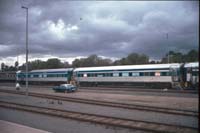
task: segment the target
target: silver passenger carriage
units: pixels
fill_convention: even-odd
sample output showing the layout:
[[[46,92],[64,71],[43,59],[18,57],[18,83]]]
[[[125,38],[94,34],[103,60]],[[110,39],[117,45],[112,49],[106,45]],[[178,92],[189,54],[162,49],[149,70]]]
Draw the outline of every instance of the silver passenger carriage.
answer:
[[[170,88],[172,84],[173,80],[172,78],[173,72],[177,72],[176,71],[172,71],[172,68],[176,68],[177,71],[180,67],[180,64],[176,63],[172,63],[174,64],[157,64],[139,65],[135,65],[115,66],[95,67],[79,68],[75,69],[75,73],[77,74],[77,79],[75,80],[79,81],[80,85],[85,86],[85,85],[96,86],[101,86],[105,85],[110,86],[146,86],[154,88],[159,87],[165,87]]]

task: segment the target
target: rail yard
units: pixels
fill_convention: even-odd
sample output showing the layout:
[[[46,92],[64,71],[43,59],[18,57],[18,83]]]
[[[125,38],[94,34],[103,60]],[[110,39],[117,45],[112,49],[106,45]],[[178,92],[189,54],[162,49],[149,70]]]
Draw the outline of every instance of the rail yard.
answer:
[[[20,90],[16,90],[13,83],[1,83],[0,90],[0,97],[1,119],[23,124],[50,132],[62,132],[66,131],[60,126],[64,124],[60,121],[66,121],[65,126],[70,127],[69,132],[87,132],[84,125],[93,132],[198,132],[198,119],[199,115],[198,110],[198,91],[186,91],[180,90],[174,91],[150,90],[134,91],[135,87],[132,91],[124,90],[120,90],[116,93],[112,93],[112,90],[104,90],[107,88],[100,88],[103,90],[95,90],[98,88],[79,88],[77,92],[71,93],[56,93],[52,90],[52,86],[43,86],[33,85],[29,86],[29,95],[26,97],[26,90],[24,85]],[[47,126],[53,122],[47,122],[41,118],[39,122],[43,125],[32,122],[29,121],[38,118],[49,117],[46,119],[54,119],[59,122],[53,124],[54,128]],[[8,112],[21,115],[25,113],[28,120],[24,118],[10,117]],[[74,128],[79,126],[79,129]]]
[[[97,1],[39,0],[0,0],[0,88],[0,133],[199,133],[199,127],[199,35],[199,1],[125,1]]]

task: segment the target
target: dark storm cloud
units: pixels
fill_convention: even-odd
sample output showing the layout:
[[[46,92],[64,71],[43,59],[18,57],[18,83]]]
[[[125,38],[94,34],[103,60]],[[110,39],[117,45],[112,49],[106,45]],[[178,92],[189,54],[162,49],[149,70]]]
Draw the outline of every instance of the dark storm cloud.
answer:
[[[19,53],[24,54],[25,46],[25,10],[21,9],[22,4],[29,7],[29,53],[34,55],[47,55],[51,54],[62,57],[66,57],[87,56],[91,54],[96,54],[111,57],[120,57],[125,56],[129,53],[133,52],[146,54],[153,58],[158,59],[162,57],[170,50],[182,52],[186,52],[192,49],[197,49],[199,40],[198,35],[198,15],[198,2],[182,1],[165,1],[146,2],[144,1],[113,2],[87,1],[66,1],[62,0],[56,1],[50,0],[46,1],[20,0],[12,0],[4,1],[0,0],[0,58],[12,56],[14,57]],[[168,39],[166,36],[168,33]]]

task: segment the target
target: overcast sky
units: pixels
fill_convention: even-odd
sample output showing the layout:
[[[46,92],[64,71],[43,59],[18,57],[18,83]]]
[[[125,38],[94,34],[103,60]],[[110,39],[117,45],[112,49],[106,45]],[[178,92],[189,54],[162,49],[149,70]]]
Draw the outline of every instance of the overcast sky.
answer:
[[[44,60],[53,57],[58,57],[63,61],[68,61],[70,62],[75,58],[85,57],[94,54],[113,59],[124,57],[133,52],[149,55],[151,59],[159,59],[165,55],[170,50],[181,52],[187,52],[192,49],[198,49],[199,35],[198,36],[199,22],[199,2],[195,1],[152,1],[148,2],[144,1],[129,1],[125,2],[119,1],[77,1],[55,0],[0,0],[0,63],[3,62],[13,65],[16,60],[18,54],[20,64],[25,62],[25,48],[26,14],[25,10],[20,7],[23,5],[29,7],[29,55],[30,60],[40,59]]]

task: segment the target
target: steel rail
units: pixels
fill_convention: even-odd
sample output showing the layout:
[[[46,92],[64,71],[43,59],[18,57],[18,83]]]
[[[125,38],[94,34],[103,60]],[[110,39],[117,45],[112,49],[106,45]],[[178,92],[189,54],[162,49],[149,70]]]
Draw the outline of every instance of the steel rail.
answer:
[[[184,126],[176,126],[168,124],[164,124],[153,122],[149,122],[136,120],[120,118],[107,116],[92,114],[79,112],[63,110],[59,109],[44,107],[35,106],[31,105],[15,103],[11,102],[0,101],[0,107],[8,108],[25,111],[35,113],[44,114],[54,116],[71,119],[82,121],[90,122],[95,123],[106,125],[115,126],[120,127],[133,129],[151,132],[164,133],[197,133],[198,131],[198,129]]]
[[[175,93],[179,93],[192,94],[197,94],[198,92],[198,90],[180,90],[182,91],[178,90],[172,90],[164,91],[161,89],[156,89],[158,90],[154,89],[140,89],[124,88],[122,90],[122,87],[117,88],[115,87],[116,88],[112,87],[80,87],[80,90],[89,91],[95,91],[93,90],[98,91],[104,91],[113,92],[111,91],[115,92],[113,91],[118,92],[122,91],[127,92],[151,92],[166,93],[171,93],[171,94]]]
[[[187,116],[198,117],[198,112],[189,110],[174,109],[170,108],[159,107],[151,106],[140,105],[134,104],[116,103],[117,102],[101,101],[88,99],[78,98],[67,97],[62,96],[58,96],[51,94],[45,94],[33,92],[29,92],[29,95],[32,96],[36,97],[52,99],[56,100],[60,100],[74,102],[88,104],[98,105],[103,106],[113,107],[117,108],[121,108],[135,110],[149,111],[154,112],[169,114],[180,115]],[[25,95],[25,92],[12,90],[8,90],[0,89],[0,92],[2,92],[16,94]]]

